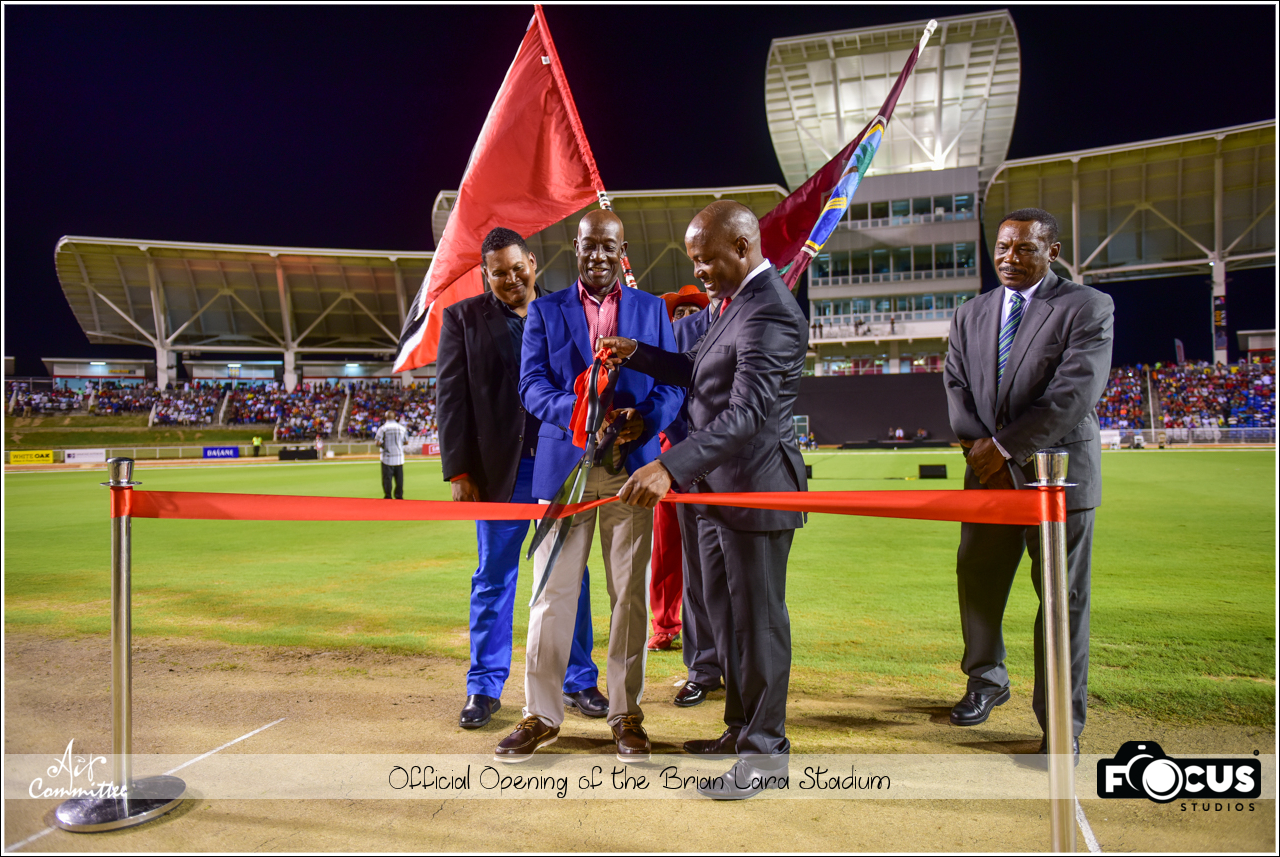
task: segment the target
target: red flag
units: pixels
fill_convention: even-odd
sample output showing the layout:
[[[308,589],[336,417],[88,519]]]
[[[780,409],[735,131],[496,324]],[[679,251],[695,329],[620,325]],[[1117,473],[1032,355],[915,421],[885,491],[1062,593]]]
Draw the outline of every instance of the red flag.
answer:
[[[484,292],[479,245],[490,230],[501,225],[528,237],[596,201],[604,189],[540,5],[534,5],[534,16],[481,130],[464,173],[457,198],[427,274],[405,322],[393,371],[401,373],[435,361],[442,313],[449,304]]]
[[[931,20],[918,44],[913,49],[876,116],[833,158],[760,220],[762,254],[780,268],[788,268],[784,277],[789,286],[794,286],[812,256],[802,257],[801,251],[828,205],[828,196],[835,194],[850,171],[856,172],[850,191],[854,190],[874,155],[903,88],[937,23]],[[843,207],[835,215],[842,214],[852,195],[851,191],[841,200]],[[865,139],[869,144],[860,152],[856,151]],[[856,155],[861,155],[858,163],[852,163]],[[868,138],[869,131],[875,139]]]

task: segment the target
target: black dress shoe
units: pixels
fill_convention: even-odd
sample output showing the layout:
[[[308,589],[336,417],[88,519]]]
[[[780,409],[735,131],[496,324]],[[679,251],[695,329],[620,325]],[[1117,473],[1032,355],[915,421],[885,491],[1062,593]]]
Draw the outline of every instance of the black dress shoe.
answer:
[[[1022,766],[1047,772],[1049,759],[1047,740],[1047,736],[1043,736],[1039,747],[1034,754],[1016,754],[1013,761]],[[1072,737],[1073,766],[1078,766],[1080,760],[1079,737]]]
[[[469,729],[481,728],[489,723],[493,714],[502,707],[499,699],[480,694],[475,694],[468,696],[460,715],[459,724],[462,728]]]
[[[696,790],[703,796],[718,800],[739,800],[753,797],[766,789],[783,787],[788,775],[786,767],[775,771],[768,771],[755,768],[743,760],[740,760],[725,774],[698,785]]]
[[[988,691],[970,691],[951,709],[950,720],[952,725],[965,727],[979,725],[988,719],[993,708],[1003,704],[1010,699],[1009,687]]]
[[[575,709],[585,716],[593,718],[603,717],[608,713],[609,705],[608,699],[595,686],[584,689],[571,694],[563,693],[563,703],[570,708]]]
[[[688,680],[675,695],[674,704],[679,707],[692,707],[700,704],[705,701],[709,693],[720,688],[694,682]]]
[[[736,755],[736,747],[737,731],[727,730],[719,738],[710,740],[698,739],[683,742],[683,751],[692,754],[714,756],[729,756]]]

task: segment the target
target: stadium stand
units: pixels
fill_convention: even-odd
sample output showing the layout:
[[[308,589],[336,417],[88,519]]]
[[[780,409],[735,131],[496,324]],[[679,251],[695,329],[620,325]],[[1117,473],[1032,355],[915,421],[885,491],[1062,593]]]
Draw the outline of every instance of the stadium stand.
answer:
[[[351,388],[352,404],[345,430],[346,437],[351,441],[371,439],[384,420],[386,410],[392,410],[398,413],[410,436],[428,435],[433,436],[436,430],[434,387],[417,383],[405,388],[398,381],[390,383],[378,383],[360,382]]]
[[[278,422],[282,406],[287,394],[277,382],[264,382],[255,384],[239,386],[232,391],[227,406],[226,423],[230,425],[253,424],[274,424]]]
[[[1157,364],[1151,372],[1165,428],[1275,428],[1275,401],[1274,368],[1271,364],[1241,363],[1230,366],[1213,366],[1204,362],[1191,362],[1168,366]]]
[[[156,407],[153,420],[153,425],[209,425],[217,421],[219,407],[223,397],[221,385],[198,383],[180,391],[167,391],[161,395]]]
[[[159,391],[152,384],[127,386],[112,382],[101,382],[91,397],[89,406],[90,412],[100,415],[115,415],[125,413],[149,412],[159,397]]]
[[[282,397],[279,407],[279,418],[275,432],[275,440],[289,442],[331,436],[340,418],[347,396],[347,391],[343,386],[326,383],[300,383],[293,392]]]
[[[86,400],[80,391],[62,389],[32,390],[29,384],[21,382],[11,382],[6,385],[5,395],[6,403],[11,405],[10,412],[15,415],[28,416],[36,414],[61,413],[68,413],[82,410]]]
[[[1111,369],[1107,386],[1096,407],[1101,429],[1146,429],[1151,423],[1146,401],[1147,375],[1147,366],[1124,366]]]

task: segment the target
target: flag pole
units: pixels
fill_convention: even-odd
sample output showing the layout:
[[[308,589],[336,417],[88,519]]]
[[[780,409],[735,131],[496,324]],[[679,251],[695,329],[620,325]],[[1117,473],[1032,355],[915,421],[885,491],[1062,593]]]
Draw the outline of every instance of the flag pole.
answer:
[[[561,63],[549,30],[541,4],[534,4],[535,18],[541,25],[541,31],[544,35],[547,54],[545,60],[550,67],[555,81],[568,110],[569,119],[580,154],[585,161],[590,179],[596,192],[601,209],[616,213],[601,179]],[[628,259],[624,250],[621,259],[624,281],[629,288],[639,288]]]

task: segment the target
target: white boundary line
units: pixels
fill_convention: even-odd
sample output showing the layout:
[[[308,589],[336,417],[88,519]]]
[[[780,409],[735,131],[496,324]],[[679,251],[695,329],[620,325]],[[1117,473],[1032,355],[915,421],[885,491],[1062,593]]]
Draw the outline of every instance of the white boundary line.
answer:
[[[171,775],[189,766],[205,759],[219,752],[280,723],[287,718],[281,718],[273,722],[269,723],[190,760],[164,773],[165,776]],[[57,828],[51,826],[44,829],[15,844],[5,847],[2,853],[9,853],[33,842],[52,832]]]
[[[1102,850],[1088,822],[1078,797],[1075,800],[1076,806],[1076,818],[1082,833],[1089,852],[1094,853],[1102,853]]]
[[[286,719],[288,719],[283,717],[273,722],[265,725],[186,762],[164,773],[165,776],[171,775],[216,753],[276,725]]]

